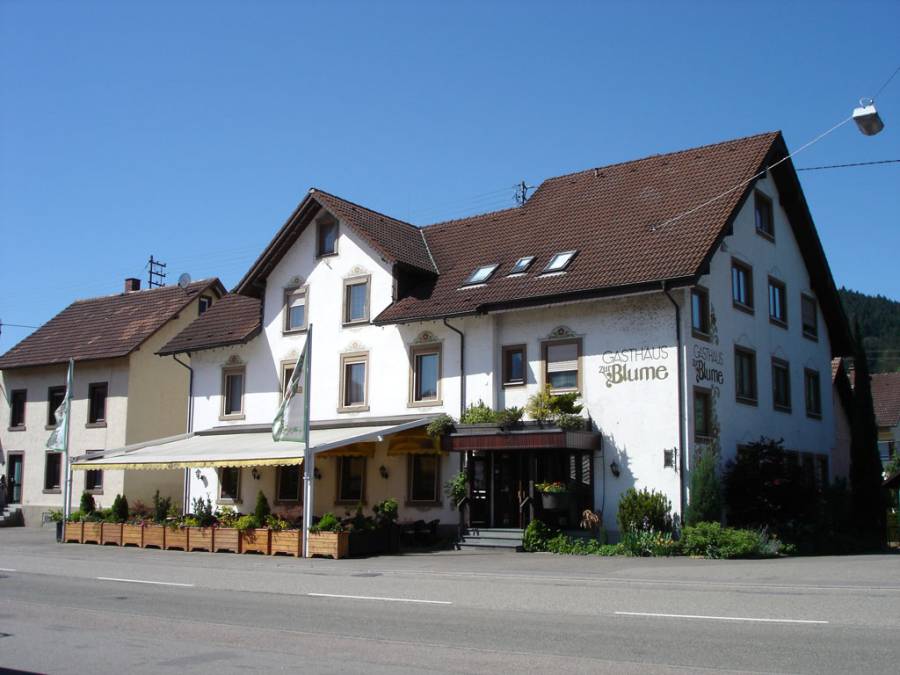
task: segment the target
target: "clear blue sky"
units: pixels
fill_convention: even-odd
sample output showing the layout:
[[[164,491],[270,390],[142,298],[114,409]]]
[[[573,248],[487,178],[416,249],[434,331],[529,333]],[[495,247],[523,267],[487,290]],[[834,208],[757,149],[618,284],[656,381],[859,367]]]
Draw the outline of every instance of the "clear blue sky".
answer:
[[[39,325],[76,298],[119,292],[124,276],[146,277],[144,266],[150,253],[167,262],[171,280],[184,270],[195,278],[217,275],[231,288],[311,186],[318,186],[398,217],[424,223],[511,205],[513,184],[628,159],[780,128],[791,148],[798,147],[849,114],[860,95],[871,95],[900,63],[900,2],[753,2],[668,3],[336,2],[49,2],[1,0],[0,19],[0,317],[4,322]],[[900,165],[801,173],[803,186],[838,284],[900,299]],[[797,167],[900,158],[900,74],[877,102],[887,126],[883,134],[868,139],[848,124],[797,158]],[[2,352],[29,331],[6,327],[0,339]]]

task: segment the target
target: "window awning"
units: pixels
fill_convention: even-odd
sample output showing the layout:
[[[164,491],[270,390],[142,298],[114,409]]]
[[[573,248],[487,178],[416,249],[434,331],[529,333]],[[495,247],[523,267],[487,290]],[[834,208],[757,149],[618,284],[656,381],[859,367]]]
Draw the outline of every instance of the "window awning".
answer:
[[[302,463],[304,455],[304,443],[273,441],[270,428],[255,426],[242,429],[238,427],[219,428],[168,438],[75,458],[71,467],[75,470],[107,469],[112,470],[159,470],[213,467],[240,467],[293,465]],[[356,426],[316,429],[310,430],[310,451],[314,454],[340,454],[342,447],[349,450],[372,445],[383,437],[427,424],[428,418],[400,424],[388,425]]]

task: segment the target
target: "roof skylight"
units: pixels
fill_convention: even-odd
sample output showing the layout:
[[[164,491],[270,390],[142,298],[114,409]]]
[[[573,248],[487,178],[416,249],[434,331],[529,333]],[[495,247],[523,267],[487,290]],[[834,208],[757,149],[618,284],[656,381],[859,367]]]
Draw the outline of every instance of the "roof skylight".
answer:
[[[471,285],[484,283],[491,277],[498,267],[498,264],[492,264],[486,265],[477,268],[464,283],[464,285]]]
[[[555,253],[546,266],[543,271],[545,273],[560,272],[565,270],[578,251],[575,250]]]
[[[534,256],[526,256],[518,259],[511,269],[508,274],[518,274],[526,272],[533,262],[535,258]]]

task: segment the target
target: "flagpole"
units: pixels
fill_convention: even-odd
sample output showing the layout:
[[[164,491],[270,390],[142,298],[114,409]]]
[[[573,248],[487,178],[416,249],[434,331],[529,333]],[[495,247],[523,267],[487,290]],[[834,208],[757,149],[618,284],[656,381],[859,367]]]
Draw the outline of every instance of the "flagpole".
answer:
[[[304,386],[304,401],[305,449],[303,462],[304,472],[303,536],[303,558],[309,557],[309,535],[314,509],[314,458],[310,451],[310,392],[312,357],[312,343],[313,325],[309,324],[306,342],[306,368]]]

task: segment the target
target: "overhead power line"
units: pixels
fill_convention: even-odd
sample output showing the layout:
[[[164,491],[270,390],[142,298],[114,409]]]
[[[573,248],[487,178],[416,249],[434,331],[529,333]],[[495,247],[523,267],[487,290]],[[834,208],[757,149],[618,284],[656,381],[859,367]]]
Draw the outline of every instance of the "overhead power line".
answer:
[[[810,171],[827,169],[844,168],[864,166],[881,165],[896,163],[900,163],[900,159],[890,159],[888,160],[881,160],[864,162],[860,162],[841,164],[828,165],[809,167],[797,168],[796,171]]]

